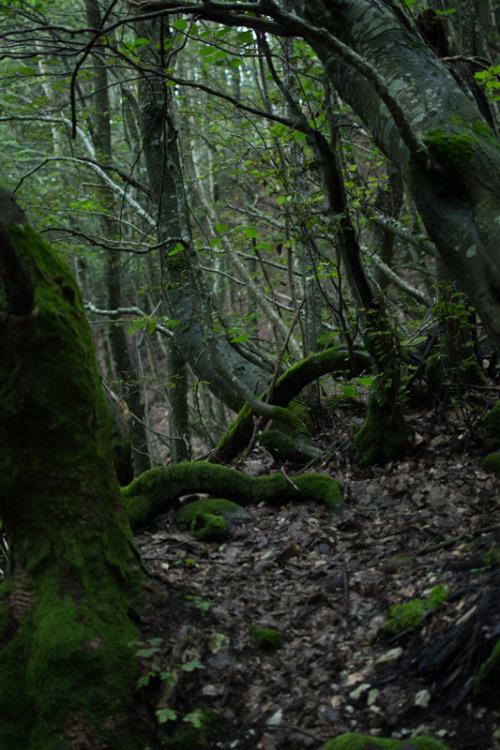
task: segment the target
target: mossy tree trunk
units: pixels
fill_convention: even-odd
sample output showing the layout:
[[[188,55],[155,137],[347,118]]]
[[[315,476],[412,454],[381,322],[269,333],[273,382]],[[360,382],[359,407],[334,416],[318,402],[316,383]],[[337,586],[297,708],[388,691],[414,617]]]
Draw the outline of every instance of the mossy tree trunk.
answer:
[[[129,612],[142,587],[144,573],[125,517],[110,450],[108,417],[98,375],[91,334],[76,285],[66,266],[32,228],[11,224],[0,232],[0,264],[4,283],[0,283],[0,494],[0,513],[7,535],[10,552],[8,576],[0,589],[0,747],[4,750],[51,750],[85,748],[144,748],[148,729],[132,705],[137,673],[136,656],[128,644],[139,637]]]

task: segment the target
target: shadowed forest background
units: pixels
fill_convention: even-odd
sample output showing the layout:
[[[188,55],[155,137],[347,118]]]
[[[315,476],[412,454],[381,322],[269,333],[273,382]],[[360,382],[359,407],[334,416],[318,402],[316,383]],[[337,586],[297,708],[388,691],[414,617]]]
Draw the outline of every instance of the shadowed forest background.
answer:
[[[500,289],[499,9],[485,0],[431,3],[354,0],[230,2],[79,2],[69,9],[57,0],[11,1],[0,4],[1,173],[0,214],[0,516],[2,520],[0,612],[0,746],[7,750],[75,748],[364,748],[384,737],[415,748],[497,748],[499,739],[498,536]]]

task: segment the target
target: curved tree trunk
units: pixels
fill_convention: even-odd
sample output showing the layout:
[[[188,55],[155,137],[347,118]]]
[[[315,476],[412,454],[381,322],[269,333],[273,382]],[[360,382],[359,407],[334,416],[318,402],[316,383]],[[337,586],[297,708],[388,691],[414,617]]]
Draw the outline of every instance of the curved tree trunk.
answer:
[[[173,330],[176,344],[195,374],[208,383],[212,392],[236,411],[244,404],[226,376],[226,369],[253,392],[261,393],[267,385],[269,374],[242,357],[223,336],[212,334],[212,303],[206,280],[200,266],[192,239],[175,128],[169,106],[169,97],[173,96],[172,88],[165,87],[161,71],[161,60],[148,57],[147,62],[150,69],[155,67],[159,72],[142,77],[139,83],[139,104],[142,135],[150,188],[155,203],[159,239],[164,242],[161,253],[165,298],[170,319],[179,322]],[[151,48],[160,41],[160,49],[169,32],[165,20],[159,19],[140,25],[140,34],[153,41],[152,45],[141,48],[141,54],[148,56],[153,55]],[[207,344],[208,335],[212,338],[219,354],[218,359],[224,363],[224,370],[214,364],[211,349]]]
[[[302,18],[285,18],[281,11],[272,14],[306,38],[317,53],[341,97],[350,104],[373,134],[375,140],[392,162],[397,165],[410,190],[426,228],[439,253],[473,303],[496,348],[500,352],[500,254],[500,148],[493,132],[483,118],[464,82],[460,85],[453,73],[422,39],[408,18],[397,7],[365,0],[352,0],[348,3],[322,0],[314,0],[305,4],[299,1],[292,3]],[[367,68],[375,72],[386,88],[386,93],[376,90],[376,84],[367,78],[368,71],[360,65],[346,63],[346,58],[336,39],[361,57]],[[427,150],[417,154],[416,145],[420,140]]]
[[[500,148],[494,132],[483,117],[466,82],[456,69],[447,66],[421,36],[415,24],[397,4],[377,2],[373,0],[290,0],[291,13],[274,0],[262,0],[258,12],[246,15],[245,3],[231,4],[231,9],[222,10],[220,3],[192,4],[196,15],[228,25],[250,27],[283,36],[295,36],[304,38],[319,56],[331,81],[344,101],[350,104],[369,130],[376,142],[405,179],[430,237],[441,256],[473,303],[496,349],[500,352],[500,212]],[[168,8],[169,2],[154,4],[155,9]],[[182,6],[182,13],[189,13],[190,2]]]
[[[137,631],[129,616],[131,604],[140,591],[144,575],[123,509],[110,449],[108,415],[100,383],[91,335],[79,293],[67,267],[32,228],[11,224],[0,232],[0,261],[6,282],[0,285],[0,437],[0,515],[5,527],[11,553],[7,578],[0,590],[0,747],[4,750],[63,750],[90,747],[94,750],[144,748],[148,731],[132,707],[138,666],[129,642],[137,639]]]

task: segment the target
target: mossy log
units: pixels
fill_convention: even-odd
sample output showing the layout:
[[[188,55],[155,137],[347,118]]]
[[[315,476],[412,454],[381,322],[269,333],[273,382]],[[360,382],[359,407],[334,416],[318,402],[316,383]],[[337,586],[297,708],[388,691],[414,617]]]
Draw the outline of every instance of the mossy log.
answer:
[[[308,427],[291,409],[285,409],[296,396],[311,382],[326,374],[337,374],[352,378],[372,368],[372,360],[366,352],[355,350],[351,356],[346,349],[336,348],[329,348],[320,353],[311,355],[293,366],[277,379],[270,402],[275,408],[274,421],[285,427],[285,431],[295,442],[294,448],[299,452],[305,448],[304,438],[308,436]],[[246,405],[220,441],[210,460],[215,463],[231,463],[245,448],[251,439],[254,424],[252,410]],[[267,392],[261,396],[262,401],[267,397]]]
[[[121,491],[128,519],[133,529],[141,528],[153,522],[155,518],[175,506],[179,497],[194,492],[205,492],[232,500],[242,505],[263,502],[279,504],[291,501],[315,500],[333,507],[342,501],[342,488],[339,482],[325,475],[315,474],[305,474],[294,478],[293,482],[283,475],[278,473],[269,476],[253,477],[231,468],[202,461],[193,463],[183,462],[167,467],[160,467],[147,471]]]
[[[4,750],[54,750],[83,747],[129,750],[146,747],[151,730],[148,722],[143,722],[134,707],[138,660],[128,644],[139,636],[129,614],[146,578],[123,509],[111,452],[109,418],[100,382],[91,333],[76,284],[65,264],[31,227],[11,226],[1,232],[0,262],[6,275],[0,286],[0,511],[10,550],[8,575],[0,590],[0,747]]]

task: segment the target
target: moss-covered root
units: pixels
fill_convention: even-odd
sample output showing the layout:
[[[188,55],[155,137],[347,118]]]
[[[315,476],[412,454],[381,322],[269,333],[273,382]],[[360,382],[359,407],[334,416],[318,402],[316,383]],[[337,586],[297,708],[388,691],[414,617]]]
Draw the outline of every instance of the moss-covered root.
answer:
[[[368,400],[367,414],[364,424],[353,436],[353,441],[356,448],[358,462],[362,465],[368,465],[401,458],[406,454],[408,431],[401,407],[398,403],[393,407],[389,404],[381,405],[374,394]]]
[[[307,384],[326,374],[333,373],[349,377],[354,377],[371,368],[373,362],[367,353],[355,350],[351,356],[347,350],[334,347],[327,349],[320,353],[311,355],[287,370],[276,382],[271,403],[277,407],[286,407],[303,389]],[[215,463],[230,463],[244,450],[251,437],[253,429],[253,420],[250,408],[245,406],[221,440],[211,459]],[[290,416],[290,411],[280,413],[277,408],[275,419],[285,425],[285,431],[294,437],[300,433],[303,448],[308,429],[295,417],[296,423]],[[267,397],[267,392],[261,398]]]
[[[234,500],[242,505],[259,502],[280,503],[291,501],[303,501],[313,499],[333,507],[342,501],[342,488],[339,482],[325,475],[307,474],[294,478],[292,482],[282,474],[276,474],[264,477],[252,477],[234,469],[205,462],[183,462],[174,466],[156,468],[144,473],[121,492],[128,519],[133,529],[139,528],[153,522],[156,517],[173,506],[179,497],[194,492],[204,492]]]
[[[320,750],[372,750],[377,747],[383,750],[416,750],[449,750],[446,746],[440,742],[424,735],[420,735],[406,740],[386,739],[372,736],[353,733],[348,733],[337,737],[329,741]]]

